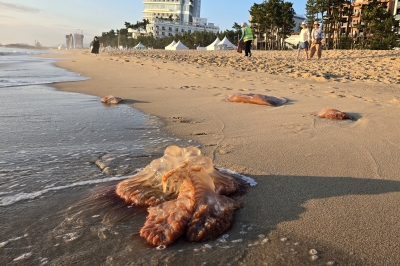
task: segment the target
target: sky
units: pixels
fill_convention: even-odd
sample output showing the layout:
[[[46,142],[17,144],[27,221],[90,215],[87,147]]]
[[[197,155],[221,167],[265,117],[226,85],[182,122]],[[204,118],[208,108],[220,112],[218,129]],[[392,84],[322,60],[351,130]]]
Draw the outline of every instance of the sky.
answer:
[[[80,33],[84,35],[84,44],[90,43],[94,36],[111,30],[125,28],[124,23],[129,22],[133,24],[142,20],[143,0],[0,0],[0,44],[25,43],[33,46],[35,39],[45,46],[56,46],[65,43],[65,35]],[[220,30],[231,29],[234,22],[240,23],[249,19],[249,9],[255,3],[261,3],[263,0],[202,0],[201,13],[201,17],[209,19],[208,21],[220,27]],[[305,5],[308,0],[286,0],[293,3],[296,14],[301,15],[305,14]]]

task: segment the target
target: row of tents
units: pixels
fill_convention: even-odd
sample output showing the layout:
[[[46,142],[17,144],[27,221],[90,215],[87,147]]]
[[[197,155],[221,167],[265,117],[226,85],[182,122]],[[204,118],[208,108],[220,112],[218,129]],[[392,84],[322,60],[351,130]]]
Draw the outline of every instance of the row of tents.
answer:
[[[199,46],[195,49],[200,50],[235,50],[238,48],[234,45],[225,37],[222,41],[217,37],[215,41],[206,47],[201,47]],[[179,41],[177,42],[173,41],[172,43],[165,47],[165,50],[188,50],[189,48]],[[141,42],[134,47],[130,49],[135,50],[143,50],[147,49],[146,45],[145,47]],[[110,46],[103,48],[105,50],[116,50]],[[60,49],[64,49],[65,45],[61,45],[57,48]],[[117,50],[126,50],[121,47],[117,48]]]
[[[235,50],[238,48],[234,45],[225,37],[222,41],[217,37],[215,41],[206,47],[201,47],[199,46],[195,49],[200,50]],[[177,42],[173,41],[172,43],[165,47],[165,50],[187,50],[190,49],[179,41]]]
[[[102,49],[109,50],[146,50],[147,48],[148,47],[144,46],[140,41],[135,47],[131,48],[120,46],[116,48],[111,47],[110,45]]]

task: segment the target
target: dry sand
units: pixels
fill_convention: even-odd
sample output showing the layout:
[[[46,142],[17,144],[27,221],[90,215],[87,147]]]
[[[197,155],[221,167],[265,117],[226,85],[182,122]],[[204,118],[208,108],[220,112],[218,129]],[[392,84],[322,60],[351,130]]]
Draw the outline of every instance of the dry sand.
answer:
[[[179,137],[195,140],[202,145],[202,152],[213,159],[216,165],[237,171],[256,179],[258,186],[250,188],[242,199],[244,206],[235,217],[235,223],[246,223],[265,231],[271,240],[271,244],[250,248],[241,262],[245,265],[257,265],[261,262],[289,264],[289,257],[293,256],[312,265],[340,264],[345,265],[400,265],[400,122],[400,62],[398,51],[323,51],[323,60],[296,61],[296,52],[255,52],[250,59],[234,52],[161,51],[107,52],[96,56],[80,51],[70,51],[55,56],[63,59],[56,64],[92,78],[86,81],[56,84],[58,89],[101,96],[114,95],[126,99],[125,103],[161,118],[166,122],[166,129]],[[226,102],[227,93],[248,92],[288,98],[288,103],[280,107],[272,107]],[[337,121],[318,118],[315,114],[324,107],[335,108],[347,113],[354,119],[345,121]],[[319,259],[313,262],[308,252],[312,247],[318,251]],[[307,243],[305,250],[299,251],[294,247],[300,243]],[[296,266],[296,258],[290,263]]]

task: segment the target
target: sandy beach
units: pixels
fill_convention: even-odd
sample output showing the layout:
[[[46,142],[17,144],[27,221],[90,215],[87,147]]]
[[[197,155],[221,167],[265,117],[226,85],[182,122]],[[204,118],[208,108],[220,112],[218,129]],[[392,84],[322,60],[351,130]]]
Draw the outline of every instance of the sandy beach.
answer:
[[[92,78],[84,81],[54,84],[59,90],[83,93],[102,97],[111,94],[124,99],[123,103],[165,120],[165,129],[178,137],[194,141],[201,145],[201,151],[212,159],[217,166],[233,170],[256,179],[258,186],[248,188],[247,194],[239,199],[244,205],[235,215],[233,232],[239,232],[243,226],[268,237],[269,241],[264,245],[249,244],[241,251],[230,250],[222,253],[235,259],[234,265],[400,265],[400,172],[400,68],[399,51],[324,51],[322,60],[296,60],[296,51],[254,51],[251,59],[235,52],[195,51],[154,51],[106,52],[96,56],[84,51],[61,52],[50,56],[61,59],[56,65]],[[281,107],[275,107],[227,102],[226,98],[229,93],[256,93],[285,98],[289,101]],[[353,119],[343,121],[318,118],[315,114],[324,107],[334,108],[349,114]],[[214,256],[215,265],[225,265],[220,252],[210,252],[208,256]]]

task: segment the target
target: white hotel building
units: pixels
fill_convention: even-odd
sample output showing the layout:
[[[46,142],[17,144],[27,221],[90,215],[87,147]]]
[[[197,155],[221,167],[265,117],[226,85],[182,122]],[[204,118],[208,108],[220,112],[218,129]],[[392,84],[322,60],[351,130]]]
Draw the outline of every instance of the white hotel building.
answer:
[[[150,23],[147,28],[147,31],[152,33],[155,38],[161,38],[165,36],[173,36],[176,34],[181,34],[185,32],[190,33],[197,31],[209,31],[215,33],[219,32],[219,27],[214,25],[213,23],[207,23],[207,19],[200,17],[201,0],[143,0],[144,6],[143,19],[148,19]]]

